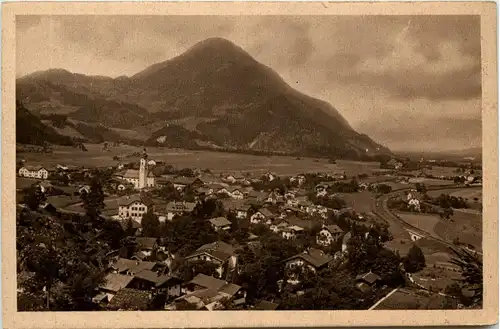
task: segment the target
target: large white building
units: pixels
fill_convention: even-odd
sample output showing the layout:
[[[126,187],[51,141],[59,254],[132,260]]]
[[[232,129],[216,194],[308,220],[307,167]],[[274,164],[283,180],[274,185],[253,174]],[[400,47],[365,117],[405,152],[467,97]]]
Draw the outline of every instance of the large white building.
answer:
[[[48,170],[41,166],[24,166],[20,168],[18,172],[19,176],[23,177],[32,178],[43,179],[47,179],[49,174]]]
[[[140,169],[138,170],[132,169],[128,169],[121,174],[117,174],[116,176],[134,185],[134,189],[141,189],[149,187],[155,187],[155,178],[153,172],[149,170],[149,167],[146,160],[146,156],[142,156],[140,160]]]
[[[129,218],[137,221],[141,223],[143,215],[149,211],[154,211],[154,205],[152,200],[148,197],[142,194],[138,194],[140,195],[127,196],[120,198],[119,203],[118,201],[119,206],[118,213],[119,218],[123,220]]]

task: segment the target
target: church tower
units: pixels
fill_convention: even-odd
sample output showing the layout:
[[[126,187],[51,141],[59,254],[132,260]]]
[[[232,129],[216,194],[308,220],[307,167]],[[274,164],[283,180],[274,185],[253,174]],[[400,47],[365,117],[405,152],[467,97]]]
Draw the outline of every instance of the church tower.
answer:
[[[147,160],[147,155],[148,154],[144,153],[140,160],[139,179],[139,189],[144,189],[142,188],[146,187],[147,179],[147,165],[146,158]]]

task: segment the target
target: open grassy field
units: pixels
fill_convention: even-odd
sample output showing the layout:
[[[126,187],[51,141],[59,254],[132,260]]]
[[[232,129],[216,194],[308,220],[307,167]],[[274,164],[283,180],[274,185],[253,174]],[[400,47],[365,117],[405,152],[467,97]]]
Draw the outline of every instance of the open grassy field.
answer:
[[[438,235],[434,232],[434,228],[440,220],[439,216],[428,214],[415,213],[405,212],[396,212],[397,215],[404,221],[411,225],[431,234],[433,236],[438,237]]]
[[[290,175],[309,172],[345,173],[349,176],[361,174],[370,174],[379,167],[380,163],[349,161],[339,161],[335,164],[330,164],[327,159],[299,158],[287,156],[263,156],[229,153],[148,147],[147,150],[149,158],[165,162],[179,168],[192,168],[209,169],[215,173],[233,171],[240,171],[254,173],[264,173],[268,171],[272,171],[282,175]],[[35,165],[54,166],[58,164],[92,167],[99,166],[113,166],[119,162],[112,158],[118,155],[122,162],[138,161],[138,157],[132,157],[131,153],[143,151],[141,147],[126,146],[114,147],[108,152],[102,151],[102,145],[96,144],[85,144],[88,153],[71,147],[57,146],[52,154],[28,153],[17,153],[17,160],[25,159],[28,164]]]
[[[454,183],[452,180],[448,180],[434,179],[422,177],[418,177],[416,178],[411,178],[409,179],[409,183],[415,184],[417,183],[424,184],[428,186],[451,185],[455,184]]]
[[[361,213],[371,213],[373,208],[373,203],[375,198],[375,194],[371,192],[367,191],[363,191],[356,193],[339,193],[338,196],[346,202],[346,206],[353,208],[356,212]]]
[[[386,299],[376,307],[376,310],[424,310],[443,309],[445,304],[446,299],[447,298],[436,293],[430,293],[424,290],[421,290],[409,288],[399,288],[396,292]]]
[[[448,220],[440,220],[434,228],[434,232],[442,238],[451,241],[456,238],[459,238],[460,242],[474,246],[476,250],[482,250],[482,215],[466,213],[463,212],[455,211],[453,216]]]

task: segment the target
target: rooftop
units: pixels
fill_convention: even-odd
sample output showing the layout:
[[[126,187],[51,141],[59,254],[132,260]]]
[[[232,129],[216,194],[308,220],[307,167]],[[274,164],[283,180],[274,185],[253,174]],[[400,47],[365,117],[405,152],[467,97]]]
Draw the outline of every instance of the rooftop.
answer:
[[[211,224],[217,227],[222,227],[227,226],[232,224],[229,220],[224,217],[217,217],[209,220]]]
[[[114,292],[118,292],[120,290],[124,288],[132,281],[133,277],[133,276],[119,274],[113,273],[109,273],[104,279],[104,284],[100,286],[103,289]]]
[[[125,288],[118,291],[117,293],[111,300],[107,307],[113,310],[134,310],[136,311],[141,310],[145,310],[149,309],[150,304],[151,300],[150,293],[145,291],[138,290]]]
[[[209,289],[217,291],[226,285],[227,285],[227,282],[223,280],[217,279],[213,277],[201,273],[196,276],[196,277],[192,279],[189,283],[193,284]]]

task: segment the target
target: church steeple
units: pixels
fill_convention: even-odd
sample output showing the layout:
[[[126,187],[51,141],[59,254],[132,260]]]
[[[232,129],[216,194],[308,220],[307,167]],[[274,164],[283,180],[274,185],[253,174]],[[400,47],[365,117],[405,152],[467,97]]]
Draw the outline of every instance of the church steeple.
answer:
[[[142,188],[146,187],[147,179],[147,155],[145,147],[143,150],[143,153],[140,160],[139,179],[139,189],[144,189]]]

